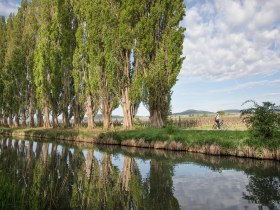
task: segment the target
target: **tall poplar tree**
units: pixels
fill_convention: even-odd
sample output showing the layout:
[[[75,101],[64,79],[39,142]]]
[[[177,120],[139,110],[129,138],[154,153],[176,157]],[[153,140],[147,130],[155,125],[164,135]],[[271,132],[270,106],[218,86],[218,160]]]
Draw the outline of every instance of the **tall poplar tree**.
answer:
[[[141,99],[141,89],[142,77],[140,73],[138,68],[135,68],[136,60],[133,52],[134,46],[137,41],[135,35],[135,28],[141,16],[141,6],[143,5],[142,1],[136,0],[121,0],[117,6],[119,6],[118,29],[117,35],[119,43],[119,56],[119,64],[118,66],[119,70],[117,74],[119,93],[120,103],[122,107],[123,111],[124,119],[124,126],[129,129],[133,127],[133,119],[136,113],[137,107],[139,106]]]
[[[9,19],[10,19],[8,24],[9,28],[7,35],[7,48],[8,50],[5,57],[5,71],[2,73],[6,80],[5,85],[5,99],[6,107],[9,113],[9,124],[11,127],[14,121],[15,126],[19,126],[20,118],[20,112],[25,116],[26,100],[26,81],[25,79],[26,75],[24,69],[24,55],[22,37],[25,15],[24,17],[25,10],[27,6],[26,1],[22,1],[21,7],[20,7],[16,16],[11,15]],[[26,119],[23,117],[21,118],[24,120]],[[15,119],[12,118],[15,117]]]
[[[27,103],[29,119],[29,124],[32,128],[33,127],[35,126],[34,117],[35,111],[36,113],[37,105],[35,96],[34,71],[33,73],[34,65],[34,51],[36,46],[36,42],[38,34],[38,28],[39,4],[39,0],[33,0],[32,3],[28,1],[28,6],[25,13],[26,13],[25,24],[24,23],[23,36],[24,50],[25,60],[24,62],[25,66],[27,85],[27,93],[28,101]],[[40,119],[40,114],[38,114],[37,116],[37,120],[39,123]]]
[[[103,117],[103,125],[104,129],[109,129],[112,125],[112,121],[111,117],[113,109],[115,109],[118,105],[117,95],[117,91],[116,86],[118,85],[115,80],[118,62],[117,54],[119,46],[115,38],[117,31],[118,19],[117,12],[117,8],[115,5],[116,1],[110,0],[93,0],[91,5],[89,7],[89,11],[91,22],[87,22],[89,28],[90,46],[90,72],[92,80],[91,81],[91,88],[96,87],[93,91],[97,91],[98,97],[100,98],[101,110]]]
[[[62,78],[61,104],[61,108],[63,120],[64,127],[70,127],[70,116],[69,109],[73,95],[72,96],[73,91],[71,91],[71,86],[73,83],[72,71],[73,67],[72,64],[73,60],[73,56],[75,48],[75,36],[76,26],[74,18],[74,11],[72,5],[70,4],[70,0],[58,0],[58,19],[60,32],[59,36],[60,42],[60,68],[62,72]]]
[[[182,65],[183,59],[181,56],[182,52],[184,36],[184,29],[179,24],[183,17],[184,16],[185,8],[183,0],[159,0],[151,1],[147,0],[145,3],[145,15],[142,16],[137,28],[137,45],[135,50],[140,64],[143,71],[144,81],[144,88],[143,92],[144,96],[144,101],[150,113],[150,119],[152,127],[161,127],[169,114],[170,110],[171,89],[174,85]]]
[[[4,81],[3,74],[5,62],[6,46],[6,23],[5,18],[4,16],[0,16],[0,126],[4,124],[3,120],[4,118],[3,111],[4,113],[3,107],[4,109],[4,96],[3,98],[4,90]]]
[[[90,12],[93,2],[86,0],[79,1],[77,0],[72,0],[72,2],[77,20],[78,24],[76,34],[76,46],[73,58],[73,69],[72,76],[73,74],[75,92],[74,103],[74,118],[75,124],[80,124],[84,114],[84,110],[86,110],[87,116],[87,127],[91,130],[94,126],[94,116],[97,111],[99,106],[98,101],[98,96],[95,76],[90,72],[90,52],[91,44],[89,40],[89,27],[92,23],[90,22],[92,21]]]
[[[39,19],[38,39],[37,40],[34,59],[34,71],[36,90],[36,95],[38,103],[40,107],[43,111],[44,119],[44,128],[51,128],[50,116],[51,110],[52,112],[53,124],[54,128],[58,123],[57,119],[59,112],[59,106],[58,101],[60,96],[61,86],[61,72],[59,66],[59,46],[58,33],[57,6],[56,1],[49,0],[45,0],[41,2],[41,7]]]
[[[11,13],[7,21],[7,47],[6,45],[7,49],[5,56],[5,64],[3,72],[2,71],[2,76],[4,84],[4,92],[3,96],[4,100],[4,115],[8,117],[8,123],[11,128],[15,122],[13,120],[15,112],[15,107],[18,107],[17,95],[14,77],[15,73],[14,57],[15,47],[16,49],[15,34],[14,32],[15,28],[15,15]]]
[[[14,27],[15,46],[13,58],[14,64],[14,80],[15,84],[14,88],[16,88],[17,96],[18,107],[19,111],[15,110],[16,111],[15,115],[16,117],[15,121],[17,126],[19,126],[20,118],[22,126],[26,126],[26,117],[28,102],[28,87],[27,78],[28,74],[27,69],[27,64],[25,58],[25,48],[27,47],[27,43],[24,42],[23,38],[23,34],[25,26],[26,19],[28,15],[27,11],[28,9],[28,4],[27,0],[22,0],[21,5],[15,18]]]

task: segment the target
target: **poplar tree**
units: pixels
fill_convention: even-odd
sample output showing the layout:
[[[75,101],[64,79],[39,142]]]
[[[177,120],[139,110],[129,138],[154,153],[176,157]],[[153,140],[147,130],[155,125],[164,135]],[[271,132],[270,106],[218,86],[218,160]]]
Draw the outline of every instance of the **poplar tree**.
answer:
[[[23,35],[27,16],[28,16],[27,9],[28,11],[28,4],[27,0],[22,0],[21,5],[16,16],[15,17],[14,30],[15,42],[15,46],[13,58],[14,64],[14,78],[17,95],[18,108],[19,110],[15,112],[16,117],[15,121],[17,126],[19,126],[19,119],[21,119],[22,126],[26,126],[26,117],[28,102],[28,83],[27,79],[28,75],[27,67],[27,63],[25,59],[27,43],[24,42]]]
[[[183,17],[185,9],[183,0],[54,0],[23,0],[16,16],[11,14],[5,24],[5,18],[0,18],[0,122],[6,124],[9,117],[9,125],[19,125],[20,117],[24,127],[28,113],[30,126],[34,126],[34,115],[36,111],[39,126],[42,116],[41,111],[44,116],[44,127],[51,128],[50,115],[52,115],[53,127],[59,126],[58,117],[62,113],[64,127],[68,127],[73,113],[75,125],[80,125],[86,111],[88,119],[88,128],[94,128],[94,117],[98,110],[102,111],[104,128],[109,129],[112,125],[111,112],[120,104],[123,110],[125,128],[133,128],[133,119],[142,100],[150,112],[150,120],[153,127],[162,127],[170,111],[171,90],[175,83],[182,65],[183,58],[181,57],[184,34],[184,29],[179,24]]]
[[[137,45],[135,50],[143,71],[144,80],[143,99],[150,113],[150,119],[152,127],[162,127],[170,111],[171,88],[173,87],[175,83],[183,62],[183,58],[181,57],[184,37],[184,29],[179,24],[184,15],[185,7],[182,0],[156,0],[151,2],[147,0],[145,3],[145,15],[142,16],[137,28]]]
[[[13,56],[14,46],[15,45],[14,40],[13,31],[14,27],[14,23],[15,15],[11,13],[8,18],[7,21],[6,44],[6,48],[7,50],[5,54],[5,62],[4,67],[2,73],[2,80],[4,85],[3,94],[3,99],[5,99],[3,104],[4,114],[4,121],[8,121],[7,122],[10,127],[13,125],[13,98],[16,93],[14,91],[14,83],[12,71],[13,66],[12,64],[13,60]],[[3,123],[6,124],[6,122]]]
[[[75,48],[75,35],[76,25],[74,21],[74,11],[72,5],[70,4],[70,0],[58,0],[58,17],[59,27],[60,35],[59,33],[60,45],[60,66],[62,78],[61,104],[61,108],[63,120],[64,127],[69,127],[70,123],[70,116],[69,109],[73,95],[72,96],[73,91],[71,91],[71,86],[73,83],[72,71],[73,67],[72,64],[73,60],[73,56]]]
[[[16,127],[19,126],[20,118],[20,113],[21,113],[23,125],[27,124],[26,123],[25,119],[26,97],[26,73],[24,70],[24,52],[23,50],[24,44],[22,41],[22,34],[24,26],[25,12],[27,5],[27,1],[22,1],[21,5],[16,16],[11,15],[9,23],[9,30],[7,36],[7,48],[8,50],[5,59],[5,71],[3,72],[4,80],[6,80],[5,85],[5,99],[6,107],[9,111],[9,124],[11,127],[14,121]],[[15,118],[13,121],[13,116]]]
[[[28,103],[27,101],[29,120],[29,124],[31,127],[35,127],[34,116],[37,108],[37,104],[35,96],[35,90],[34,71],[33,73],[34,65],[34,52],[36,44],[36,42],[38,34],[38,25],[39,5],[39,1],[37,0],[33,0],[31,4],[29,1],[25,14],[26,12],[26,17],[23,32],[24,53],[25,59],[25,66],[27,85],[27,91]],[[40,127],[41,116],[40,112],[37,116],[37,120]]]
[[[117,27],[118,21],[116,2],[112,0],[93,0],[89,7],[89,12],[91,21],[87,23],[89,28],[90,46],[90,72],[92,80],[91,81],[91,86],[95,92],[96,90],[98,95],[100,99],[100,107],[103,117],[103,125],[104,129],[109,129],[112,125],[112,121],[111,116],[112,112],[118,105],[117,94],[117,90],[116,86],[118,85],[115,80],[118,62],[117,52],[119,47],[116,41]]]
[[[98,101],[98,94],[96,90],[97,88],[95,75],[90,72],[90,52],[91,44],[89,38],[89,27],[92,23],[90,22],[92,21],[90,12],[93,2],[86,0],[79,1],[75,0],[72,0],[77,22],[78,24],[76,34],[76,46],[73,58],[73,71],[72,73],[74,81],[75,96],[74,99],[74,120],[75,124],[79,125],[84,115],[84,110],[86,110],[87,116],[87,127],[91,130],[94,126],[94,116],[97,111],[99,106]]]
[[[41,7],[39,19],[38,39],[37,40],[34,59],[34,73],[36,89],[36,96],[39,106],[43,110],[44,120],[44,128],[51,128],[50,117],[50,113],[52,110],[53,126],[56,127],[58,123],[57,119],[59,110],[58,111],[59,106],[58,102],[60,94],[59,93],[61,89],[61,74],[59,66],[59,49],[58,34],[57,7],[56,2],[51,0],[45,0],[41,2]]]
[[[5,18],[4,16],[0,16],[0,126],[4,124],[3,120],[4,118],[4,96],[3,98],[4,90],[4,81],[3,74],[5,62],[6,46],[7,42],[6,44],[6,25]]]
[[[133,52],[134,46],[137,41],[135,35],[135,27],[141,16],[141,9],[142,1],[136,0],[121,0],[119,3],[118,32],[117,32],[119,44],[119,56],[119,64],[118,66],[119,70],[117,74],[119,93],[120,103],[122,107],[123,111],[124,121],[124,126],[129,129],[133,127],[133,119],[135,115],[141,100],[141,88],[142,78],[138,68],[135,67],[136,59]]]

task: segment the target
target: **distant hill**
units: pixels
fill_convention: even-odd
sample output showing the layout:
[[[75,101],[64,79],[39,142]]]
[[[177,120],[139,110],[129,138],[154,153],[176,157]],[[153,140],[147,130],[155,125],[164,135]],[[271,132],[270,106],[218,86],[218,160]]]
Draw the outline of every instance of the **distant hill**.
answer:
[[[94,118],[94,120],[103,120],[103,115],[101,114],[97,114]],[[114,120],[118,119],[116,120],[121,120],[124,118],[122,116],[114,115],[112,115],[112,119]],[[83,117],[85,118],[82,120],[86,122],[87,121],[87,117]]]
[[[228,110],[224,110],[225,113],[237,114],[238,113],[239,115],[240,111],[241,110],[235,109],[230,109]]]
[[[103,119],[103,115],[101,114],[97,114],[94,119],[100,120],[98,119]],[[121,116],[116,115],[112,115],[112,119],[123,119],[123,117]]]
[[[214,112],[205,111],[199,110],[190,109],[182,112],[176,113],[171,114],[173,115],[190,115],[205,114],[214,114]]]
[[[211,114],[215,114],[215,112],[206,111],[200,110],[190,109],[182,112],[176,113],[171,114],[173,115],[196,115]],[[236,109],[230,109],[228,110],[222,110],[227,114],[235,114],[240,113],[240,110]]]

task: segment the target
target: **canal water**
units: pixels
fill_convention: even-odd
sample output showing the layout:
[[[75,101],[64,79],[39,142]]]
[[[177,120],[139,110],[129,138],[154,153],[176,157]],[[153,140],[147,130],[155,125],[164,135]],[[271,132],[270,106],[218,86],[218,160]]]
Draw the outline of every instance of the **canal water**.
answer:
[[[268,161],[230,157],[207,156],[207,155],[159,150],[139,149],[127,147],[79,145],[41,141],[16,140],[11,138],[0,137],[0,209],[145,209],[149,210],[156,209],[170,210],[175,209],[216,209],[280,209],[280,164],[276,161]]]

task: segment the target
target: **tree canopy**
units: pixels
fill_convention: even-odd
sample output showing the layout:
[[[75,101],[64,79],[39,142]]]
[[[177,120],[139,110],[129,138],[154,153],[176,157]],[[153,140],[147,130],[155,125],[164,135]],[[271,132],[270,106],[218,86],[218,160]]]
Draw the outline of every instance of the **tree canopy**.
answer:
[[[133,127],[134,118],[140,103],[143,102],[149,110],[151,125],[155,127],[161,127],[165,122],[170,111],[171,90],[175,83],[183,62],[182,52],[184,36],[184,29],[179,25],[185,13],[185,6],[183,0],[126,0],[23,0],[16,14],[11,14],[6,21],[4,17],[0,17],[0,124],[8,126],[43,126],[47,128],[60,126],[69,127],[73,118],[75,126],[81,126],[82,121],[86,121],[89,129],[95,127],[94,117],[100,110],[103,116],[103,127],[109,130],[112,126],[112,111],[119,106],[123,108],[124,124],[125,128],[129,129]],[[59,124],[59,116],[63,118]]]

